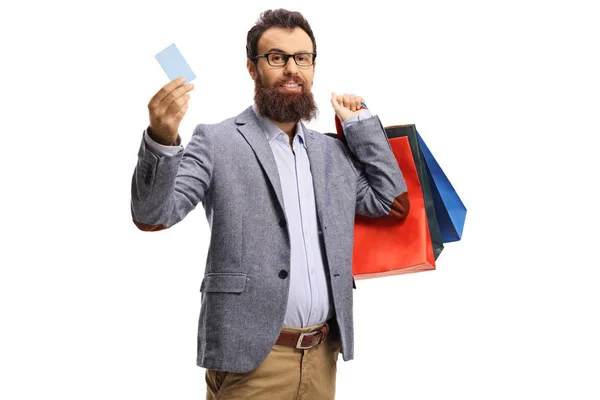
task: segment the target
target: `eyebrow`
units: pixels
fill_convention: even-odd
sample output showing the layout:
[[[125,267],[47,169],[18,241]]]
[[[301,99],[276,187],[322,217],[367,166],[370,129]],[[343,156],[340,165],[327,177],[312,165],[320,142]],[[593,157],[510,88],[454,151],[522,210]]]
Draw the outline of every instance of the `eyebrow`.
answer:
[[[270,48],[266,53],[276,52],[279,53],[290,54],[307,53],[311,53],[311,52],[303,50],[296,53],[289,53],[281,49],[277,48]]]

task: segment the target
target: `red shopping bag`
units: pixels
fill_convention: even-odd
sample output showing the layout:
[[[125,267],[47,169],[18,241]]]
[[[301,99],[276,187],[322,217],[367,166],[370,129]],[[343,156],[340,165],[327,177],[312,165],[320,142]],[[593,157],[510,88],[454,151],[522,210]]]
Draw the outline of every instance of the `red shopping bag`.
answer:
[[[422,189],[409,141],[407,137],[397,137],[388,139],[400,169],[406,182],[410,204],[410,211],[403,221],[396,221],[385,218],[370,218],[356,215],[355,221],[353,257],[352,271],[355,279],[364,279],[431,270],[435,270],[435,260]],[[338,127],[338,137],[343,140],[343,132],[337,123]]]
[[[395,157],[406,181],[411,208],[405,219],[399,222],[383,218],[374,219],[357,215],[355,219],[353,258],[353,264],[352,269],[355,279],[363,279],[423,271],[435,269],[435,261],[422,192],[415,164],[413,160],[409,143],[406,137],[388,139]]]

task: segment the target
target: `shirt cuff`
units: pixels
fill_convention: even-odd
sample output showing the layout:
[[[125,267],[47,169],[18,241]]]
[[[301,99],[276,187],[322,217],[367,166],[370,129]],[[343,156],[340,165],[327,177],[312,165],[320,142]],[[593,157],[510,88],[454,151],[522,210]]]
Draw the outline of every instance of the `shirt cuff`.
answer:
[[[147,128],[144,132],[144,139],[147,146],[154,152],[159,155],[172,156],[176,155],[178,153],[183,150],[183,146],[181,145],[168,146],[158,143],[151,138],[148,133]]]
[[[358,122],[372,117],[373,116],[368,109],[362,109],[358,114],[348,118],[344,121],[343,120],[342,126],[344,130],[350,126]]]

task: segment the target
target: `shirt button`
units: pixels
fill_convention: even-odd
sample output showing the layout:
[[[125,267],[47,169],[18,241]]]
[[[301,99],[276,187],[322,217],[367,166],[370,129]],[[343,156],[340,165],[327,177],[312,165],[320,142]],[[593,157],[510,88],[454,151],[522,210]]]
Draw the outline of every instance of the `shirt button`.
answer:
[[[281,270],[279,273],[279,277],[282,279],[283,279],[287,278],[288,274],[289,273],[285,270]]]
[[[311,268],[311,274],[315,275],[314,274],[314,270],[315,269]]]

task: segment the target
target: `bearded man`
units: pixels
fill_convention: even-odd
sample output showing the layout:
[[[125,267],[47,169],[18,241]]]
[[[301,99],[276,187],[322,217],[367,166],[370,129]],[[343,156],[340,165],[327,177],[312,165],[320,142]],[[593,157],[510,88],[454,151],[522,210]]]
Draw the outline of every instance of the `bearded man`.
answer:
[[[255,84],[254,104],[237,116],[216,124],[198,124],[187,147],[183,148],[177,127],[185,114],[193,85],[181,78],[164,85],[148,103],[150,124],[144,133],[133,178],[131,207],[134,224],[143,231],[156,231],[170,227],[180,221],[201,201],[211,230],[210,242],[201,289],[201,302],[198,333],[197,365],[206,369],[207,399],[334,399],[338,353],[342,352],[344,361],[353,360],[353,290],[352,261],[354,214],[402,220],[409,210],[405,183],[379,119],[368,111],[361,97],[349,94],[331,96],[332,107],[343,126],[346,143],[307,128],[303,122],[316,118],[317,108],[311,91],[317,58],[316,42],[309,24],[300,13],[280,9],[265,11],[247,34],[247,69]]]

